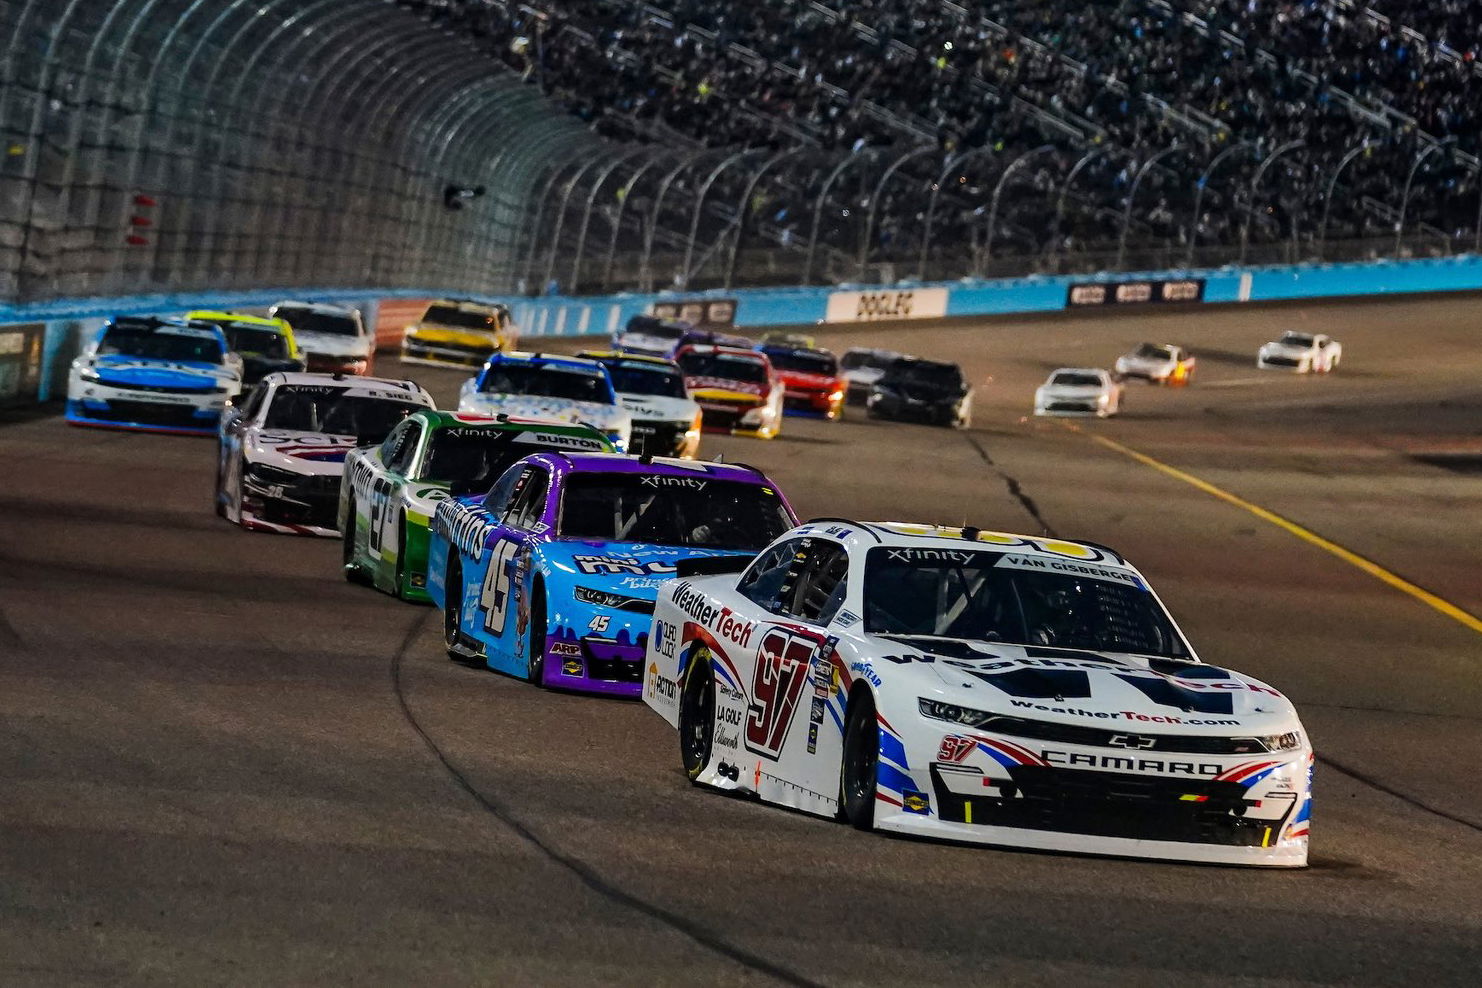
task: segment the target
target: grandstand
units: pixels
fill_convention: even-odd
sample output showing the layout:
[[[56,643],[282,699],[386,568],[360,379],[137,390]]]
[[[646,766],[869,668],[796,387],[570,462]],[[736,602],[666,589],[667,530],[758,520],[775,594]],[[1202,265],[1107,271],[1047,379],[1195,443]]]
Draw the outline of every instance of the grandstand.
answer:
[[[539,222],[523,280],[528,290],[858,279],[863,280],[1447,254],[1476,248],[1482,238],[1478,8],[1464,3],[1231,0],[1094,0],[1090,3],[920,0],[765,0],[745,5],[623,0],[400,0],[450,29],[465,32],[609,141],[627,158],[614,166],[574,163],[550,179],[557,203]]]

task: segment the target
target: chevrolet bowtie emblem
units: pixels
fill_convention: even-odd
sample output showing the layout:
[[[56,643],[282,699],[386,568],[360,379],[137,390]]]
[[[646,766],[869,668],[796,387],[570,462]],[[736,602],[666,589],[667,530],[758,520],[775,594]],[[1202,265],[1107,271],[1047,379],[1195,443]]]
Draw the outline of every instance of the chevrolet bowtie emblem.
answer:
[[[1113,736],[1109,741],[1110,745],[1126,748],[1148,749],[1153,747],[1156,742],[1154,738],[1143,736],[1118,734]]]

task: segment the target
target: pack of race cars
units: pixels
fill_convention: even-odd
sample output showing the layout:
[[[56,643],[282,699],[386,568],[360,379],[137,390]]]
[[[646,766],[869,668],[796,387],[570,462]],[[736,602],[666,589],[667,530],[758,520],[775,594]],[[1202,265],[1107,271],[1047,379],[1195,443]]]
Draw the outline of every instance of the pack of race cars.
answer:
[[[496,350],[460,390],[458,411],[442,411],[418,383],[364,376],[370,358],[331,342],[333,373],[309,373],[293,316],[313,313],[319,332],[342,314],[287,303],[259,322],[229,313],[193,313],[194,319],[113,319],[75,367],[67,417],[79,423],[218,435],[216,511],[247,530],[339,537],[344,578],[439,608],[448,657],[554,689],[641,699],[677,730],[680,762],[691,782],[873,829],[999,846],[1265,867],[1307,864],[1314,752],[1291,702],[1269,684],[1202,662],[1145,577],[1107,546],[959,528],[821,518],[801,524],[781,487],[755,467],[697,460],[700,428],[775,436],[785,409],[836,419],[849,392],[864,390],[869,415],[966,426],[973,392],[956,365],[872,351],[850,351],[841,365],[807,338],[770,338],[754,349],[733,338],[690,339],[641,324],[642,354],[616,345],[575,358]],[[1044,407],[1075,401],[1106,412],[1110,372],[1062,369]],[[1171,346],[1118,367],[1119,375],[1192,377],[1192,357]],[[263,333],[283,339],[257,384],[243,392],[243,355],[232,350],[227,331],[263,346]],[[464,358],[449,336],[423,335],[423,359]],[[485,319],[460,307],[440,319]]]

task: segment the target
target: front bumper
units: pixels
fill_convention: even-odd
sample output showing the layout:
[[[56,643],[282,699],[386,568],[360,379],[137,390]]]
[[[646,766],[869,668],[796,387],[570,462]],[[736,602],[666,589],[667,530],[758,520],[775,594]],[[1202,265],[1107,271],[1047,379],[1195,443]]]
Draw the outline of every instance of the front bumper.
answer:
[[[1035,416],[1082,416],[1103,417],[1107,414],[1105,406],[1093,401],[1067,400],[1058,400],[1036,405],[1034,411]]]
[[[588,634],[575,639],[568,637],[548,637],[544,670],[544,684],[551,687],[587,693],[636,698],[642,694],[647,635],[643,634],[635,641],[625,641]]]
[[[1254,754],[1182,754],[1076,745],[966,732],[944,736],[941,722],[925,721],[925,740],[940,738],[941,749],[921,747],[915,771],[905,771],[905,747],[883,730],[876,823],[879,828],[945,839],[1052,851],[1269,867],[1301,867],[1307,863],[1312,761],[1310,749]]]
[[[634,420],[628,452],[634,455],[650,455],[692,459],[698,454],[699,438],[698,433],[691,433],[689,422]]]
[[[911,402],[907,400],[872,394],[867,402],[869,413],[876,418],[941,425],[951,424],[956,420],[958,412],[956,405]]]
[[[706,432],[765,438],[770,438],[776,434],[776,425],[767,421],[766,405],[755,403],[726,402],[700,399],[698,403],[703,413],[702,430]],[[752,415],[750,421],[745,420],[746,414],[761,409],[760,416]]]
[[[226,395],[214,392],[153,393],[98,384],[81,385],[81,394],[67,400],[65,418],[71,424],[130,430],[193,435],[216,435]],[[74,393],[80,388],[74,383]]]
[[[800,416],[819,417],[833,419],[839,416],[843,403],[843,396],[834,399],[831,392],[819,391],[787,391],[784,400],[784,414]]]
[[[1259,369],[1274,369],[1301,372],[1304,368],[1304,363],[1302,359],[1280,355],[1263,355],[1258,356],[1257,365]]]
[[[341,477],[337,475],[305,475],[296,481],[268,482],[253,477],[250,471],[243,479],[241,514],[241,525],[246,530],[327,537],[338,537],[338,512]]]
[[[416,335],[410,335],[404,338],[401,357],[404,362],[440,366],[448,365],[479,368],[494,353],[499,351],[498,343],[491,342],[475,344],[446,340],[421,339]]]

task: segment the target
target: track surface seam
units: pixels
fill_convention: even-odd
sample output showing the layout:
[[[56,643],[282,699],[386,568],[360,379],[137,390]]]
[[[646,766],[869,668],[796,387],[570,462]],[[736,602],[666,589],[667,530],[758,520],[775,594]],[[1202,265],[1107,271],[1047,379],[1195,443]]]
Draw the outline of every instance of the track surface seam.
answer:
[[[1341,764],[1322,754],[1317,754],[1318,762],[1378,791],[1395,798],[1413,807],[1455,823],[1482,834],[1482,824],[1473,821],[1432,805],[1416,797],[1411,796],[1388,786],[1370,776]]]
[[[771,977],[784,984],[812,987],[820,983],[734,945],[687,918],[643,899],[611,883],[586,863],[553,847],[529,826],[516,817],[501,800],[478,789],[453,763],[417,719],[405,696],[401,672],[404,657],[423,630],[431,612],[427,610],[413,622],[391,658],[390,676],[394,694],[405,721],[456,784],[487,812],[515,832],[518,837],[535,848],[547,859],[568,872],[596,894],[669,927],[698,945],[752,971]]]
[[[1050,537],[1059,538],[1058,533],[1043,517],[1037,504],[1023,489],[1019,481],[1000,467],[992,458],[984,446],[969,433],[963,431],[962,436],[981,458],[1003,481],[1009,493],[1035,522],[1040,526],[1042,534]]]

